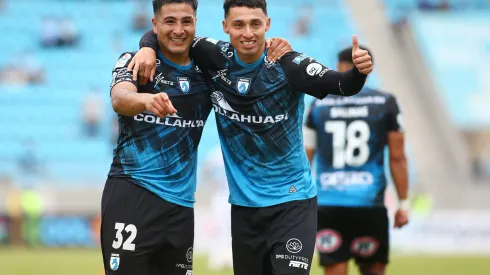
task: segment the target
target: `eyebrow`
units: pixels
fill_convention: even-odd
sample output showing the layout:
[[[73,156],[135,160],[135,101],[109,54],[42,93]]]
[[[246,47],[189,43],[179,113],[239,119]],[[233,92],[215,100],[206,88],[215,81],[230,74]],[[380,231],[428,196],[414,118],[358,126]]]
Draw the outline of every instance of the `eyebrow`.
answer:
[[[168,19],[178,20],[178,18],[171,16],[167,16],[169,17],[166,17],[162,20],[170,20]],[[193,17],[191,16],[187,16],[180,19],[181,20],[189,20],[189,19],[193,20]]]
[[[241,23],[247,21],[249,21],[253,23],[260,22],[262,22],[260,21],[262,20],[255,18],[250,20],[238,19],[232,20],[233,23],[237,22]]]

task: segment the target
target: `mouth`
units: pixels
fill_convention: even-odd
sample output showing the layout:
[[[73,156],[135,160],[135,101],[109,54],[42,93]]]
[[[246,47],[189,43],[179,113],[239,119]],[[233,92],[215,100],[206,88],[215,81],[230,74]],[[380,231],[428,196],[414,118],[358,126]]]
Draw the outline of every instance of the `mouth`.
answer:
[[[241,44],[245,46],[247,48],[253,47],[255,45],[256,41],[255,40],[253,41],[241,41]]]
[[[170,38],[170,41],[177,43],[181,43],[185,41],[185,38]]]

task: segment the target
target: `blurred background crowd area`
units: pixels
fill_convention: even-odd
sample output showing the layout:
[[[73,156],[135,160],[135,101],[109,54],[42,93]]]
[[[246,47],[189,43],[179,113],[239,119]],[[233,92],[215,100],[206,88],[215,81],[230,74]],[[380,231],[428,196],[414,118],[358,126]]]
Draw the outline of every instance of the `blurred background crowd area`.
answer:
[[[313,57],[330,67],[335,68],[337,51],[351,45],[351,34],[358,33],[362,45],[367,45],[374,54],[375,71],[368,80],[368,85],[395,94],[404,113],[415,219],[407,229],[393,234],[394,247],[406,251],[446,251],[490,252],[490,107],[490,0],[267,0],[272,24],[268,37],[283,37],[289,40],[295,50]],[[50,246],[97,247],[100,195],[110,166],[117,133],[116,117],[111,107],[109,93],[112,69],[120,54],[127,51],[137,51],[140,36],[151,27],[152,9],[150,0],[0,0],[0,176],[0,242],[7,243]],[[218,186],[227,192],[214,118],[211,114],[199,150],[199,178],[196,211],[197,224],[202,224],[205,229],[196,231],[196,249],[206,249],[216,216],[212,210],[212,202]],[[228,40],[221,27],[223,13],[221,0],[199,0],[197,35]],[[387,204],[391,210],[396,206],[396,197],[392,187],[387,190]]]

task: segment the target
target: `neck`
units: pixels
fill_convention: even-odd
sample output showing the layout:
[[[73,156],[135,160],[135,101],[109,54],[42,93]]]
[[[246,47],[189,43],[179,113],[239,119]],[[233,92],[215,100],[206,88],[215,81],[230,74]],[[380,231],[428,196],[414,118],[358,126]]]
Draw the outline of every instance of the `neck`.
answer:
[[[160,46],[159,49],[160,51],[166,59],[173,63],[182,66],[190,65],[191,61],[189,54],[189,50],[181,54],[175,54],[171,53],[164,48],[165,47]]]
[[[240,60],[245,63],[250,64],[257,62],[261,57],[265,50],[265,45],[266,44],[262,45],[259,51],[253,55],[244,55],[240,53],[237,50],[237,55]]]

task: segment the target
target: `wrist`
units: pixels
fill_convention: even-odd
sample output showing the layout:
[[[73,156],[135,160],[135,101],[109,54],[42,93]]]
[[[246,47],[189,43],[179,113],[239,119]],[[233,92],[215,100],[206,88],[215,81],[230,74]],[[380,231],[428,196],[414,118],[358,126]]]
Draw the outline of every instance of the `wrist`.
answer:
[[[398,209],[409,211],[407,210],[410,210],[410,201],[407,199],[401,199],[399,200]]]

